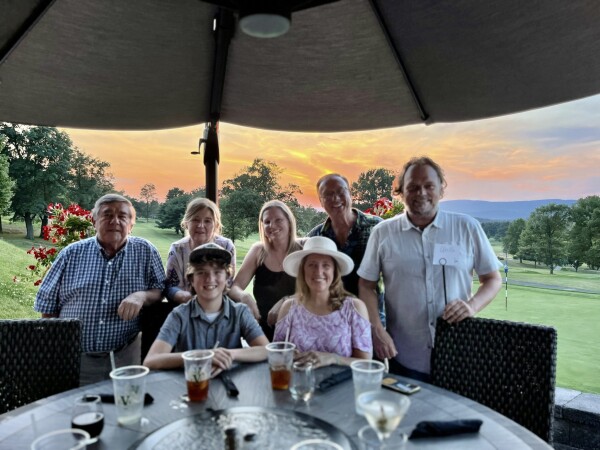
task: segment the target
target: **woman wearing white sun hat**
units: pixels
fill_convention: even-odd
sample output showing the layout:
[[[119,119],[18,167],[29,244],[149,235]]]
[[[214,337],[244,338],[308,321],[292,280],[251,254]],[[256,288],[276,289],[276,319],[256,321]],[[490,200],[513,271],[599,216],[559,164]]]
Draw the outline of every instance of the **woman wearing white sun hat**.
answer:
[[[288,255],[283,262],[285,272],[296,278],[296,292],[292,297],[285,301],[279,313],[275,330],[274,341],[282,341],[286,339],[295,344],[298,352],[295,360],[311,362],[317,367],[334,364],[349,365],[354,359],[371,359],[372,352],[371,330],[366,305],[361,300],[344,290],[341,277],[351,272],[353,268],[353,259],[338,251],[334,242],[328,238],[319,236],[309,238],[304,245],[304,249]]]

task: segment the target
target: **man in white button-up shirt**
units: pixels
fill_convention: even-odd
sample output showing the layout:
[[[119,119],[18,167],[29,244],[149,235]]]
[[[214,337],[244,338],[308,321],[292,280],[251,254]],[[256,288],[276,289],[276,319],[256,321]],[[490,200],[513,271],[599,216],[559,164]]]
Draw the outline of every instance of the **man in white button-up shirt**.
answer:
[[[391,368],[393,372],[427,381],[430,368],[430,356],[434,339],[436,319],[440,316],[451,323],[458,322],[479,312],[493,299],[501,287],[500,264],[478,221],[469,216],[441,211],[438,206],[447,185],[441,167],[428,157],[412,158],[394,182],[393,193],[401,198],[405,206],[405,213],[380,223],[373,229],[359,271],[359,297],[366,302],[373,329],[374,351],[379,358],[391,358]],[[384,279],[387,331],[382,325],[377,312],[376,287],[380,272]],[[472,293],[473,272],[477,273],[480,284],[476,292]]]

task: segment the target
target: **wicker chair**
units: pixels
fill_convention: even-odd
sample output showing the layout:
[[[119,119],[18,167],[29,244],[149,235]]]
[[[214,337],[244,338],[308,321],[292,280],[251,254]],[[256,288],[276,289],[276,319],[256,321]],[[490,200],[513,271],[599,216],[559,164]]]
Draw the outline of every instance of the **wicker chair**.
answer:
[[[71,389],[79,386],[81,347],[81,321],[74,319],[39,319],[35,320],[0,320],[0,414],[45,397]]]
[[[557,336],[555,328],[542,326],[478,318],[470,318],[452,326],[438,318],[434,350],[432,354],[431,383],[474,400],[508,417],[531,431],[547,442],[551,444],[555,385]]]

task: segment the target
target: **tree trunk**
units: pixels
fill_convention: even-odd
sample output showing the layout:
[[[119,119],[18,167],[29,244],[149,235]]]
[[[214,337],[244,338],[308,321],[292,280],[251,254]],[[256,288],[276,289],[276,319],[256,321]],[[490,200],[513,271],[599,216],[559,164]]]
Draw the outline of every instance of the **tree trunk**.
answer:
[[[33,219],[30,213],[25,213],[24,215],[24,219],[26,227],[26,239],[34,240],[33,221]]]
[[[2,224],[2,217],[0,213],[0,233],[4,232],[3,231]]]
[[[47,215],[45,214],[44,214],[41,221],[40,236],[38,237],[42,238],[44,237],[44,233],[43,231],[45,226],[47,226],[49,220]]]

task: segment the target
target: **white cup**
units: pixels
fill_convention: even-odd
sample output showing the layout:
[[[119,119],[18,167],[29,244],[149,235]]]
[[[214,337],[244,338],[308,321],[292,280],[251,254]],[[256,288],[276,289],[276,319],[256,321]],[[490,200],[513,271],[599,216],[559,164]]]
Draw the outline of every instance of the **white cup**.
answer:
[[[358,404],[357,400],[360,394],[364,392],[380,390],[385,367],[383,363],[375,360],[361,360],[352,362],[351,365],[355,397],[355,409],[357,414],[364,415],[364,414]]]
[[[150,370],[144,366],[131,365],[118,368],[110,372],[110,376],[113,381],[114,394],[117,411],[117,420],[119,424],[123,425],[135,423],[140,421],[144,404],[146,376]]]
[[[44,434],[33,441],[31,445],[31,450],[79,450],[86,449],[87,445],[90,440],[90,435],[86,431],[78,429],[60,429]]]
[[[310,439],[303,441],[296,444],[291,447],[290,450],[343,450],[343,447],[338,444],[334,442],[322,439]]]

